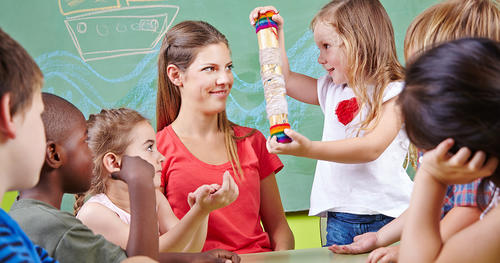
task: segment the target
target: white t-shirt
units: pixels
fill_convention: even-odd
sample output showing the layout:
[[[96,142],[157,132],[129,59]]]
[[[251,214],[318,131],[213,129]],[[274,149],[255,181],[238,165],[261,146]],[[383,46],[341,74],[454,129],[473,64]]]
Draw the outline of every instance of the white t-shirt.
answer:
[[[375,161],[358,164],[347,164],[318,160],[311,194],[309,215],[324,216],[327,211],[357,214],[382,214],[393,217],[397,217],[408,207],[413,184],[403,167],[403,163],[408,151],[409,141],[404,130],[402,128],[396,137],[382,154]],[[355,97],[352,89],[344,85],[335,85],[329,76],[325,75],[318,80],[318,96],[319,102],[325,116],[322,141],[332,141],[345,139],[356,136],[356,124],[360,124],[360,117],[366,115],[366,109],[357,115],[350,121],[352,113],[349,106],[353,107]],[[403,82],[392,82],[387,87],[383,96],[384,102],[394,97],[400,93],[403,87]]]

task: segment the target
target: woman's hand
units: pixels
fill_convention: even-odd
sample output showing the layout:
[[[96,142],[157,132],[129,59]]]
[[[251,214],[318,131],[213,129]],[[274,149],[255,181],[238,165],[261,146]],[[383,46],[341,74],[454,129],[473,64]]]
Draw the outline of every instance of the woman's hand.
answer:
[[[452,155],[448,152],[450,150],[454,143],[453,139],[447,139],[442,142],[434,149],[429,151],[424,154],[420,170],[430,175],[438,181],[444,184],[463,184],[471,182],[479,178],[486,177],[492,174],[495,170],[498,164],[498,159],[495,157],[486,158],[486,154],[482,151],[477,151],[471,158],[472,152],[466,147],[462,147],[456,154]]]

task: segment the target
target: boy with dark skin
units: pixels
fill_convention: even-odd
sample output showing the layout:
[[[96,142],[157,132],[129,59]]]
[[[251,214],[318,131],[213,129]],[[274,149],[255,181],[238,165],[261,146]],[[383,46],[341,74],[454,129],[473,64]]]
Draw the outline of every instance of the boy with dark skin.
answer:
[[[120,262],[128,256],[145,255],[162,262],[225,262],[229,259],[233,262],[239,262],[239,257],[235,254],[222,250],[211,251],[204,253],[158,253],[158,232],[156,218],[156,201],[154,193],[153,176],[148,177],[143,174],[154,174],[153,166],[139,157],[123,156],[120,172],[113,175],[114,179],[122,180],[128,184],[130,193],[131,215],[131,229],[126,251],[106,240],[101,235],[96,235],[71,214],[59,210],[63,194],[84,192],[89,189],[92,176],[92,154],[86,142],[87,136],[85,119],[82,113],[74,106],[66,100],[51,94],[43,93],[42,97],[44,102],[45,110],[42,116],[47,137],[45,160],[41,173],[39,182],[34,188],[20,192],[20,200],[16,201],[12,207],[10,213],[32,240],[46,249],[50,255],[61,262]]]

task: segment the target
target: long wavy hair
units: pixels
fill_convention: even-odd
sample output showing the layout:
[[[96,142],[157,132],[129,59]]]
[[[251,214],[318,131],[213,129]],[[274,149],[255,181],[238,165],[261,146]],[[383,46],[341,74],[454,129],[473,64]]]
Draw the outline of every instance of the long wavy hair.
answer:
[[[75,195],[74,214],[76,215],[84,203],[86,198],[90,196],[106,192],[106,183],[109,177],[104,167],[103,159],[106,154],[111,152],[119,156],[123,154],[132,141],[130,134],[133,129],[139,124],[148,120],[140,114],[134,110],[126,108],[120,108],[118,109],[104,109],[98,114],[91,114],[87,122],[88,136],[88,143],[89,147],[93,153],[93,176],[90,189],[87,192]]]
[[[352,88],[361,109],[365,107],[368,111],[366,118],[359,123],[359,130],[371,130],[377,125],[380,119],[384,91],[390,82],[403,80],[404,70],[397,58],[393,28],[389,17],[381,3],[377,0],[333,0],[324,6],[312,20],[310,27],[313,31],[316,24],[322,22],[334,27],[339,34],[346,51],[347,61],[347,72],[348,85]],[[373,89],[368,87],[373,84]]]
[[[171,28],[166,34],[161,45],[158,63],[158,84],[156,113],[157,119],[157,131],[161,130],[172,123],[178,116],[182,102],[179,87],[172,83],[167,74],[167,69],[168,65],[176,65],[181,71],[185,72],[195,59],[199,51],[204,47],[214,44],[224,43],[229,49],[229,45],[226,37],[210,24],[202,21],[184,21]],[[256,131],[254,130],[242,137],[235,137],[233,129],[234,123],[228,120],[225,110],[217,114],[217,127],[219,131],[224,133],[226,152],[235,174],[243,174],[237,151],[237,147],[236,140],[249,136]]]
[[[443,44],[424,53],[408,66],[406,74],[406,86],[399,96],[397,101],[401,108],[405,121],[406,131],[412,143],[421,149],[428,150],[435,148],[440,142],[447,138],[453,138],[455,143],[450,152],[455,153],[462,147],[467,147],[473,152],[480,150],[484,151],[488,156],[500,157],[500,43],[489,39],[468,39],[457,40]],[[500,184],[500,167],[492,175],[482,180],[479,187],[478,204],[484,208],[484,187],[492,180],[498,188]]]

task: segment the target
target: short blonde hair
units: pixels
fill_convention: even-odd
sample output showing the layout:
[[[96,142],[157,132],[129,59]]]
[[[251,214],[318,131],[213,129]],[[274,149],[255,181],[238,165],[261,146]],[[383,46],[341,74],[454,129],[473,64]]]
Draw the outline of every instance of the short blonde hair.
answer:
[[[404,52],[405,60],[408,61],[413,54],[418,54],[441,43],[461,38],[470,37],[482,37],[491,39],[496,41],[500,41],[500,12],[499,5],[497,0],[449,0],[430,7],[416,17],[410,25],[407,31],[404,42]]]

